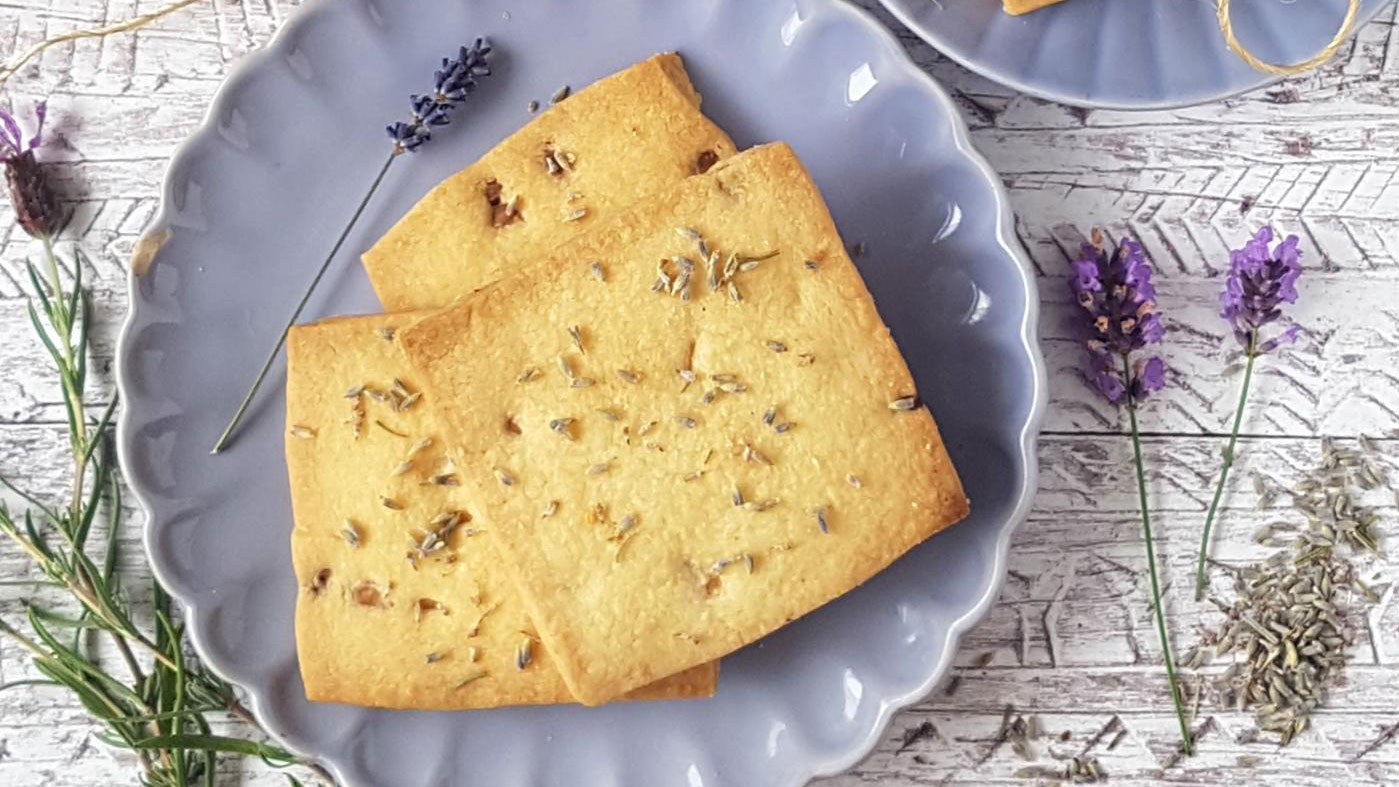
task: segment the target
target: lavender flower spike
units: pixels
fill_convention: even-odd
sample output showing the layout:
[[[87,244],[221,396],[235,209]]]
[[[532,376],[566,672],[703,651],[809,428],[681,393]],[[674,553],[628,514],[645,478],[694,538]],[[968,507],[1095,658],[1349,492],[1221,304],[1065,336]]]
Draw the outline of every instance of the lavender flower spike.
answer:
[[[1281,318],[1281,304],[1295,302],[1297,298],[1296,283],[1301,274],[1297,235],[1290,235],[1270,250],[1268,245],[1274,236],[1271,226],[1263,226],[1243,248],[1231,252],[1226,287],[1221,296],[1221,316],[1229,321],[1237,339],[1253,355],[1267,354],[1282,345],[1294,343],[1301,329],[1295,324],[1290,324],[1276,335],[1265,340],[1261,338],[1261,329]]]
[[[489,40],[478,37],[470,47],[461,47],[457,58],[443,58],[441,68],[434,73],[434,91],[428,95],[410,95],[411,117],[407,122],[399,121],[387,126],[386,131],[394,143],[396,153],[413,151],[431,139],[430,127],[447,125],[451,121],[450,113],[476,89],[480,77],[488,76],[492,73],[487,59],[491,51]]]
[[[19,225],[30,235],[37,238],[52,237],[58,230],[62,222],[58,201],[48,185],[34,152],[42,142],[42,130],[46,114],[46,104],[41,102],[34,107],[36,122],[35,131],[25,139],[15,118],[7,111],[0,109],[0,162],[3,166],[10,197]]]
[[[1070,288],[1087,319],[1085,346],[1089,355],[1088,382],[1111,403],[1120,404],[1126,401],[1139,401],[1165,385],[1165,369],[1161,359],[1154,357],[1132,364],[1130,354],[1159,342],[1164,331],[1156,311],[1156,293],[1151,281],[1151,270],[1138,243],[1124,238],[1111,255],[1104,247],[1101,233],[1095,229],[1090,243],[1083,244],[1079,258],[1074,261]]]
[[[1295,342],[1301,327],[1293,323],[1266,339],[1262,338],[1263,328],[1282,319],[1281,304],[1296,302],[1297,296],[1296,283],[1301,274],[1298,238],[1290,235],[1270,250],[1268,245],[1274,236],[1271,226],[1263,226],[1242,249],[1232,251],[1225,289],[1221,294],[1221,317],[1228,320],[1237,339],[1245,348],[1246,361],[1244,374],[1218,481],[1205,519],[1196,569],[1196,599],[1203,600],[1207,586],[1206,566],[1213,524],[1217,515],[1221,498],[1235,459],[1235,454],[1256,360],[1283,345]]]
[[[1135,360],[1132,355],[1162,340],[1163,328],[1156,310],[1156,293],[1151,280],[1151,270],[1138,243],[1124,238],[1110,255],[1104,247],[1103,236],[1095,228],[1090,243],[1083,244],[1079,258],[1074,261],[1070,288],[1083,312],[1089,363],[1086,381],[1114,405],[1126,404],[1139,498],[1139,508],[1157,631],[1162,648],[1166,675],[1182,739],[1182,751],[1189,756],[1193,751],[1193,743],[1186,717],[1167,628],[1152,532],[1146,477],[1137,412],[1139,402],[1165,385],[1165,367],[1159,356]]]

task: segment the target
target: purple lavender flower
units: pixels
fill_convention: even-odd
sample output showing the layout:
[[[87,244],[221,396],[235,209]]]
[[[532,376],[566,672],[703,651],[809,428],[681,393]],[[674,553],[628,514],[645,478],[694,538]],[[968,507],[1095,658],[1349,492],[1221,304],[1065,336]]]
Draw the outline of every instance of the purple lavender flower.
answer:
[[[1164,331],[1156,310],[1156,294],[1151,279],[1151,270],[1138,243],[1124,238],[1110,254],[1100,232],[1093,230],[1090,243],[1083,244],[1079,258],[1074,261],[1070,289],[1084,313],[1085,344],[1090,362],[1084,378],[1112,404],[1126,404],[1140,504],[1140,512],[1155,617],[1171,694],[1185,753],[1190,754],[1193,744],[1174,667],[1154,549],[1144,463],[1136,404],[1165,385],[1165,366],[1159,357],[1133,358],[1135,354],[1160,341]]]
[[[1268,245],[1274,236],[1271,226],[1263,226],[1242,249],[1232,251],[1225,290],[1221,295],[1221,316],[1229,321],[1238,340],[1253,355],[1269,353],[1282,345],[1295,342],[1301,328],[1295,324],[1290,324],[1276,335],[1265,340],[1261,338],[1261,328],[1280,320],[1282,303],[1294,303],[1297,298],[1296,283],[1301,274],[1297,235],[1290,235],[1270,250]]]
[[[1085,346],[1089,354],[1088,382],[1112,404],[1139,401],[1165,385],[1165,366],[1158,357],[1132,363],[1132,354],[1160,341],[1164,330],[1155,309],[1156,294],[1151,281],[1151,270],[1138,243],[1125,238],[1111,255],[1104,247],[1101,233],[1094,229],[1091,243],[1083,244],[1079,258],[1074,261],[1070,288],[1087,317]]]
[[[4,151],[7,158],[20,155],[36,148],[42,144],[42,130],[46,115],[46,102],[41,102],[34,107],[34,113],[36,117],[36,127],[34,133],[25,141],[16,119],[7,111],[0,109],[0,124],[4,125],[0,132],[0,151]]]
[[[443,58],[441,68],[434,73],[434,90],[431,94],[410,96],[411,119],[390,124],[386,129],[395,146],[396,152],[413,151],[431,139],[430,127],[447,125],[451,119],[450,113],[474,91],[480,78],[492,74],[487,58],[492,49],[486,38],[477,38],[471,47],[461,47],[458,55],[455,59]]]
[[[34,132],[25,140],[17,121],[11,113],[0,108],[0,161],[3,165],[10,198],[19,224],[30,236],[47,237],[56,233],[61,226],[61,213],[57,199],[49,187],[34,152],[42,143],[42,131],[46,114],[46,104],[42,102],[34,107],[36,122]]]

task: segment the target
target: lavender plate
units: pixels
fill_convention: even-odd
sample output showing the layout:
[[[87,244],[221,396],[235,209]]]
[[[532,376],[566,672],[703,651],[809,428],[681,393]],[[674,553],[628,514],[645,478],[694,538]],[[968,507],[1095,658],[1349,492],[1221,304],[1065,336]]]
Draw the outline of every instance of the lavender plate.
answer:
[[[184,606],[196,648],[214,669],[246,689],[255,712],[286,745],[319,758],[348,785],[788,786],[849,767],[873,747],[893,712],[928,693],[949,662],[959,635],[988,609],[1002,578],[1009,535],[1024,514],[1034,485],[1034,440],[1044,402],[1044,371],[1035,338],[1037,304],[998,180],[971,144],[946,94],[908,60],[892,37],[862,12],[836,0],[609,0],[602,2],[479,0],[310,0],[264,52],[250,59],[222,87],[201,130],[185,143],[169,168],[161,211],[148,231],[149,265],[133,265],[131,312],[119,350],[119,384],[125,403],[118,439],[127,474],[148,514],[146,543],[157,574]],[[291,632],[296,589],[289,562],[290,511],[282,452],[282,369],[278,366],[235,446],[216,458],[207,453],[277,329],[388,151],[383,125],[403,115],[410,92],[423,90],[438,57],[480,33],[494,38],[496,73],[429,147],[396,165],[314,300],[308,316],[378,310],[355,257],[431,186],[525,122],[530,99],[546,99],[560,84],[582,85],[659,50],[678,49],[706,98],[705,109],[742,144],[787,139],[810,167],[848,241],[868,248],[858,262],[940,423],[973,500],[975,514],[846,597],[724,661],[719,694],[711,700],[445,713],[397,712],[305,702]]]

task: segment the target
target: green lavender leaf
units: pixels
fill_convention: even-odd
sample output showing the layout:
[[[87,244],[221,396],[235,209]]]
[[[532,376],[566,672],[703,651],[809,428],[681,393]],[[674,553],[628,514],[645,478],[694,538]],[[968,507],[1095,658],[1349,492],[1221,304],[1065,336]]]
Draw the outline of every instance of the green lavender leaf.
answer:
[[[183,734],[152,737],[136,741],[132,747],[139,750],[148,749],[183,748],[206,751],[232,753],[260,757],[279,767],[295,763],[295,756],[280,748],[245,739],[215,735],[205,735]]]
[[[120,588],[119,578],[116,572],[120,545],[119,537],[122,508],[121,486],[119,478],[116,473],[110,473],[108,480],[109,519],[108,539],[100,576],[103,582],[115,592],[119,592]],[[107,416],[98,427],[102,429],[113,408],[109,407]]]
[[[17,487],[4,476],[0,474],[0,484],[23,499],[29,504],[40,510],[47,515],[53,517],[57,517],[44,503],[25,491]],[[0,509],[4,509],[4,517],[9,518],[9,512],[0,503]]]
[[[35,331],[54,363],[61,367],[66,366],[66,361],[50,337],[48,332],[43,326],[32,301],[26,304],[28,316]],[[69,423],[71,428],[74,417],[70,407],[69,414]]]
[[[74,548],[79,551],[83,550],[90,532],[92,523],[100,507],[101,498],[105,491],[111,474],[111,465],[105,461],[97,462],[94,468],[94,478],[77,524],[74,530]]]
[[[27,511],[24,516],[26,529],[31,543],[42,555],[51,560],[55,557],[55,554],[45,538],[42,536],[34,522],[32,515]]]
[[[83,275],[84,266],[91,262],[80,250],[75,250],[74,254],[73,275],[73,282],[69,296],[67,309],[69,315],[79,314],[80,304],[88,299],[88,294],[84,288]]]
[[[74,388],[79,391],[83,390],[86,384],[87,362],[87,351],[89,343],[90,332],[87,328],[91,312],[89,299],[85,295],[75,300],[78,310],[73,312],[81,328],[78,332],[78,340],[74,350],[74,368],[73,372]],[[80,270],[81,266],[75,266]]]
[[[216,773],[215,769],[216,761],[216,752],[212,751],[204,751],[202,759],[204,770],[204,781],[205,787],[215,787],[215,783]],[[208,734],[208,725],[204,722],[202,717],[198,717],[203,734]]]
[[[108,404],[99,420],[95,422],[91,432],[95,435],[101,435],[106,433],[118,403],[118,398],[114,393],[112,401]],[[86,448],[80,460],[85,464],[90,461],[98,445],[107,445],[102,441],[93,439]]]
[[[89,619],[72,617],[53,612],[35,605],[30,605],[28,609],[30,613],[35,615],[48,624],[65,628],[88,629],[99,629],[100,625]]]
[[[196,718],[202,714],[222,711],[221,706],[212,706],[192,705],[182,709],[145,714],[133,714],[126,717],[129,722],[142,724],[163,721],[182,717],[193,723]]]
[[[130,688],[90,662],[78,652],[61,642],[50,632],[31,606],[29,610],[29,624],[42,643],[48,647],[50,654],[49,658],[62,669],[60,673],[73,681],[80,681],[86,685],[101,689],[108,696],[116,700],[123,700],[139,706],[144,704],[141,697]]]
[[[34,295],[39,301],[47,318],[53,323],[55,316],[52,303],[46,291],[48,287],[42,283],[37,270],[32,263],[26,263],[26,271],[31,284]],[[43,329],[36,324],[36,330],[46,333]]]
[[[57,685],[55,681],[44,679],[23,679],[0,684],[0,693],[10,689],[31,686],[52,686]]]

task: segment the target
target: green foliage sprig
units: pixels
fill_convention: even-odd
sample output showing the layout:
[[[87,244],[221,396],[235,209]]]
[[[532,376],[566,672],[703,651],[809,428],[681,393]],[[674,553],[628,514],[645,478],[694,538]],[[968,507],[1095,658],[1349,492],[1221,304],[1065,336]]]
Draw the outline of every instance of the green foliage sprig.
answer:
[[[42,265],[25,264],[31,291],[27,314],[55,369],[66,415],[71,481],[57,500],[46,500],[0,475],[0,483],[23,502],[22,511],[0,502],[0,532],[29,556],[43,583],[66,594],[74,602],[66,613],[28,600],[25,605],[26,629],[0,617],[0,632],[27,651],[40,677],[0,684],[0,691],[32,686],[60,687],[70,692],[101,727],[98,737],[108,745],[133,752],[141,767],[141,783],[153,787],[214,786],[218,755],[256,756],[277,767],[301,763],[331,782],[327,772],[279,747],[252,740],[213,734],[210,718],[227,715],[257,726],[231,686],[188,655],[184,630],[160,584],[152,581],[149,602],[135,603],[117,567],[123,514],[121,481],[109,429],[117,404],[115,397],[94,418],[86,404],[92,303],[81,278],[87,262],[78,251],[64,266],[55,247],[55,235],[62,230],[61,207],[44,186],[44,171],[33,155],[38,133],[30,144],[11,144],[3,162],[22,228],[41,241]],[[102,644],[110,645],[116,656],[102,659]],[[61,271],[67,266],[74,273],[66,285]]]

